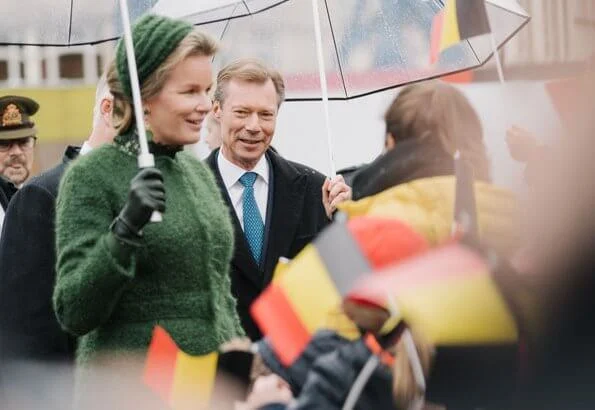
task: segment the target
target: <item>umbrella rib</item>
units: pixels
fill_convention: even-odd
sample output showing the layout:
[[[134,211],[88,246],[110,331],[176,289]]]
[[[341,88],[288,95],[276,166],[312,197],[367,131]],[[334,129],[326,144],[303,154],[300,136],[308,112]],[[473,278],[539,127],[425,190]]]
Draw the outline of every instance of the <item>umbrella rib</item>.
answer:
[[[402,82],[381,88],[346,97],[329,97],[328,101],[344,101],[353,100],[389,90],[400,87],[405,84],[413,84],[442,77],[446,75],[455,74],[469,70],[474,69],[483,65],[480,61],[478,63],[458,70],[446,73],[441,73],[427,77],[422,78],[412,81]],[[307,97],[309,98],[298,98],[300,97],[292,98],[291,97],[284,100],[288,102],[307,102],[320,101],[322,98]]]
[[[70,3],[70,14],[69,18],[68,37],[68,43],[70,46],[71,40],[72,29],[73,11],[73,4],[74,0],[71,0]]]
[[[247,14],[237,16],[233,17],[228,17],[216,18],[212,20],[208,20],[193,24],[196,26],[202,26],[210,24],[228,20],[242,17]],[[265,12],[275,7],[292,0],[278,0],[278,1],[254,12],[249,13],[251,16]]]
[[[513,14],[519,17],[526,19],[531,18],[531,16],[527,14],[524,15],[517,12],[513,10],[507,8],[495,3],[488,1],[487,2],[488,4],[496,8],[503,10],[508,13]],[[522,10],[526,12],[524,9]]]
[[[231,22],[233,16],[239,4],[236,4],[236,5],[233,11],[230,18],[226,20],[226,23],[219,37],[219,41],[221,42]],[[213,63],[215,60],[215,55],[213,55],[212,60]]]
[[[242,3],[246,9],[246,10],[248,14],[248,15],[252,15],[252,13],[250,9],[245,0],[242,0]]]
[[[476,59],[477,63],[481,64],[481,61],[475,51],[469,39],[465,39],[466,42],[469,47],[473,53],[473,54]]]
[[[346,99],[349,97],[346,89],[345,80],[339,55],[338,50],[336,39],[332,23],[328,6],[327,0],[324,0],[325,8],[330,29],[334,47],[335,52],[337,59],[338,66],[339,72],[341,79],[341,83],[343,87]]]

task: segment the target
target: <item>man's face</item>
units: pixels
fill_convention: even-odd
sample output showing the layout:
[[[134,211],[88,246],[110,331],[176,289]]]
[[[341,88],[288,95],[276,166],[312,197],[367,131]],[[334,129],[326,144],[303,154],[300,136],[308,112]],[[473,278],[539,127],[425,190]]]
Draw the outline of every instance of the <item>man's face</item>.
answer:
[[[278,103],[277,94],[273,83],[270,79],[262,84],[251,82],[240,81],[232,79],[227,85],[224,93],[225,97],[223,104],[215,102],[214,114],[220,122],[223,154],[229,161],[244,169],[249,170],[253,169],[269,146],[274,134],[278,109]]]
[[[34,149],[35,141],[34,137],[26,137],[17,139],[0,140],[0,174],[18,186],[25,182],[29,178],[33,163],[34,155]]]

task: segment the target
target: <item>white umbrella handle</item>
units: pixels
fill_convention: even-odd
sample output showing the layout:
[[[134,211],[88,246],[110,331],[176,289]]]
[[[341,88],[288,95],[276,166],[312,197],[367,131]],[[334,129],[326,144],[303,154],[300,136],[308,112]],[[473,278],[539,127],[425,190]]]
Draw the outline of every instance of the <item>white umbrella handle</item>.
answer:
[[[325,67],[322,43],[319,12],[318,7],[318,0],[312,0],[313,15],[315,35],[316,40],[317,56],[321,89],[323,109],[324,113],[327,138],[328,149],[330,168],[330,176],[334,177],[336,174],[335,166],[333,156],[333,147],[331,134],[330,119],[328,101],[328,97],[327,82],[325,72]]]
[[[138,157],[138,164],[140,168],[153,167],[155,164],[154,157],[149,151],[143,113],[141,96],[136,63],[129,16],[128,9],[127,0],[119,0],[123,29],[123,37],[126,53],[133,100],[133,104],[138,134],[140,149],[140,153]],[[151,216],[151,222],[162,222],[162,217],[161,213],[154,211]]]

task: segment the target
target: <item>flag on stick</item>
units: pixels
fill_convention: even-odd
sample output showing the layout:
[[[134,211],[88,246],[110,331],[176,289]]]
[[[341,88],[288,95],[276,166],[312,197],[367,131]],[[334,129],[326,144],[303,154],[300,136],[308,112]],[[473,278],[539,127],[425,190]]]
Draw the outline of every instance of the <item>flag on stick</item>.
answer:
[[[371,269],[365,257],[344,223],[337,221],[323,231],[313,243],[305,247],[286,269],[282,275],[278,276],[251,306],[251,314],[265,336],[269,338],[274,349],[283,365],[290,365],[306,347],[312,336],[318,329],[327,328],[335,330],[344,336],[352,338],[360,337],[358,329],[341,311],[342,296],[352,285],[358,276],[369,272]]]
[[[483,259],[473,251],[459,244],[450,244],[411,259],[380,274],[362,278],[349,295],[357,300],[384,306],[390,298],[394,300],[399,314],[404,321],[422,333],[433,344],[443,346],[472,345],[504,343],[515,343],[518,337],[517,323],[511,309],[503,296],[499,285]]]
[[[437,13],[433,20],[431,34],[430,59],[432,64],[436,62],[440,53],[447,48],[464,40],[473,37],[489,33],[491,32],[488,16],[484,0],[447,0],[444,8]]]
[[[316,331],[324,328],[334,330],[345,338],[354,339],[361,336],[357,326],[343,313],[342,304],[344,297],[358,280],[375,270],[427,249],[429,245],[425,239],[406,224],[395,219],[374,217],[357,217],[347,223],[335,222],[321,233],[312,244],[308,245],[284,269],[252,305],[251,314],[271,344],[283,365],[290,365],[303,351]]]
[[[252,363],[253,353],[240,351],[231,351],[223,353],[215,352],[199,356],[192,356],[180,350],[167,331],[156,325],[145,363],[144,382],[166,403],[174,409],[207,408],[225,408],[223,401],[233,403],[234,399],[243,401],[246,397]]]

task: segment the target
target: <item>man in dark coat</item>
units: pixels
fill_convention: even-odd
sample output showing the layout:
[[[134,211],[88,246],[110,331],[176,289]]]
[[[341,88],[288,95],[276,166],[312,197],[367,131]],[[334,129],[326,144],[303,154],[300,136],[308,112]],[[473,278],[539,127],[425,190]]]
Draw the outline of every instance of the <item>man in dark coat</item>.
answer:
[[[7,95],[0,98],[0,236],[8,202],[19,186],[28,179],[33,164],[34,152],[37,130],[31,118],[39,108],[38,103],[27,97]]]
[[[16,193],[7,210],[4,231],[0,244],[0,352],[3,360],[14,357],[33,359],[71,359],[74,351],[74,340],[62,331],[55,318],[51,303],[51,297],[55,279],[54,270],[55,261],[54,242],[54,206],[60,179],[68,163],[78,155],[79,147],[68,147],[60,164],[47,172],[33,178]]]
[[[38,363],[71,364],[74,358],[75,338],[62,330],[56,319],[52,304],[52,296],[56,274],[55,235],[54,229],[55,203],[61,178],[70,161],[94,148],[112,140],[115,133],[110,121],[112,97],[102,76],[97,88],[92,132],[81,148],[69,146],[66,150],[62,162],[50,170],[30,180],[13,197],[7,210],[3,234],[0,240],[0,363],[4,366],[1,376],[5,394],[10,388],[6,385],[11,379],[14,366],[8,367],[11,363]],[[39,404],[44,403],[46,392],[40,392]],[[66,380],[65,390],[71,388]],[[16,384],[13,380],[12,393]],[[44,407],[52,406],[46,403]],[[53,389],[55,385],[47,388]]]
[[[309,167],[286,160],[271,150],[270,145],[274,133],[278,110],[284,98],[284,83],[280,74],[255,60],[240,60],[225,67],[218,76],[213,115],[221,124],[222,146],[205,160],[214,173],[218,184],[229,207],[235,230],[235,249],[231,269],[232,292],[237,299],[237,309],[245,331],[252,340],[260,339],[261,333],[251,317],[249,310],[250,306],[260,293],[271,281],[275,267],[280,257],[293,258],[328,222],[338,203],[351,198],[351,190],[340,175],[331,180]],[[246,176],[254,179],[245,181]]]

